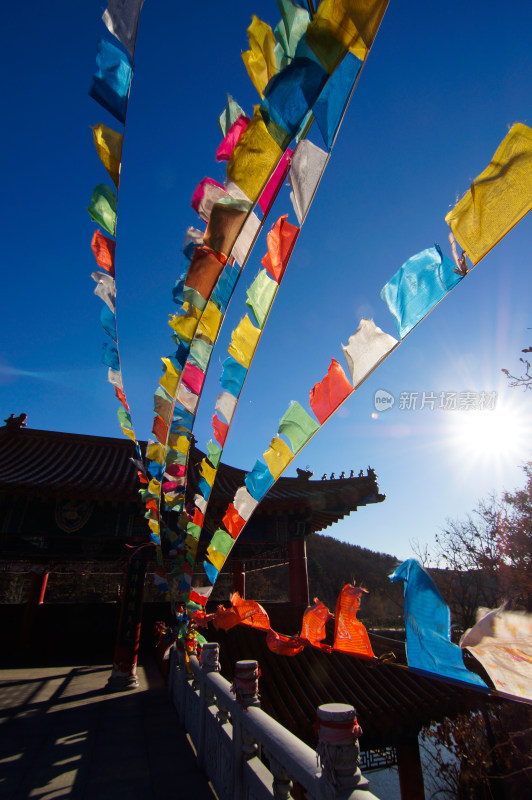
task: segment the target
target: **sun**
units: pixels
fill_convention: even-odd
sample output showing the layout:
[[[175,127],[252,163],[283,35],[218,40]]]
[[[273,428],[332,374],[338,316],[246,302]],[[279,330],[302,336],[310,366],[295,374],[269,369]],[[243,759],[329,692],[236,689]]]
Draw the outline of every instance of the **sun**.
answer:
[[[492,462],[494,465],[515,464],[527,457],[532,443],[531,434],[531,420],[530,413],[525,413],[518,405],[499,405],[492,409],[460,411],[453,412],[448,425],[448,439],[453,449],[470,461]]]

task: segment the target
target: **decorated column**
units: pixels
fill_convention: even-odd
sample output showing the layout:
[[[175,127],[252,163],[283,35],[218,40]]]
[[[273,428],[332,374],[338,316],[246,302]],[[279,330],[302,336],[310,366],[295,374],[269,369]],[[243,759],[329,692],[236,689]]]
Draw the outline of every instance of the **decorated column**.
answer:
[[[403,740],[401,744],[397,746],[397,754],[398,768],[401,796],[402,800],[425,800],[425,796],[423,776],[420,755],[419,745],[417,737],[410,737]]]
[[[147,545],[142,545],[132,553],[128,560],[121,597],[121,608],[111,676],[108,681],[108,687],[116,689],[132,689],[137,688],[139,684],[136,674],[142,615],[147,554],[148,550]]]

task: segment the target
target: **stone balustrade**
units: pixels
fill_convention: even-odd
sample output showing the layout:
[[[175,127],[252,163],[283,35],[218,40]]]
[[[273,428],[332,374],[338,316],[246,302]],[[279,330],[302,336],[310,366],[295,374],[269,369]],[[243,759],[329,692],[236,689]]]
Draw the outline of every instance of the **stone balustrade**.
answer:
[[[187,657],[173,646],[170,657],[169,692],[181,722],[188,732],[196,751],[199,765],[209,778],[220,800],[290,800],[295,783],[300,785],[298,797],[305,797],[309,800],[378,800],[369,790],[369,783],[362,775],[358,766],[359,751],[353,706],[341,704],[329,704],[318,708],[319,742],[316,752],[262,710],[257,690],[258,680],[258,666],[256,661],[237,661],[233,686],[219,674],[218,645],[210,642],[203,648],[201,662],[193,655]]]

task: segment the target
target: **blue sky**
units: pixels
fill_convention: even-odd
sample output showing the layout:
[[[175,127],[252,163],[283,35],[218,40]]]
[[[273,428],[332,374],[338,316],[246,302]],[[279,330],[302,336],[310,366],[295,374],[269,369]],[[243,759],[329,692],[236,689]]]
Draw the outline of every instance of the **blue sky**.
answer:
[[[531,124],[532,10],[516,0],[507,3],[481,2],[439,4],[392,0],[346,116],[329,165],[299,239],[247,381],[224,454],[226,462],[249,469],[266,448],[291,399],[308,406],[308,390],[325,375],[332,356],[344,363],[341,349],[364,315],[394,335],[394,323],[379,295],[382,287],[408,257],[438,242],[450,256],[445,214],[486,166],[512,122]],[[4,106],[3,145],[4,298],[0,352],[0,408],[4,414],[27,412],[29,427],[119,437],[115,399],[99,357],[104,336],[99,324],[100,301],[93,296],[91,238],[94,228],[86,211],[94,185],[107,180],[93,146],[90,126],[100,121],[115,128],[117,123],[87,95],[99,37],[109,36],[100,19],[106,3],[57,1],[8,6],[4,12],[1,50]],[[412,539],[430,542],[447,519],[464,516],[483,496],[522,484],[520,466],[531,454],[532,397],[508,386],[500,368],[519,369],[520,350],[532,342],[530,246],[532,219],[526,217],[425,320],[324,427],[291,467],[309,467],[317,476],[373,466],[387,501],[352,515],[328,533],[351,542],[408,558]],[[172,351],[167,318],[175,310],[170,289],[181,271],[184,230],[198,221],[188,203],[196,185],[205,175],[223,181],[224,168],[213,160],[221,136],[216,121],[229,91],[249,113],[258,99],[240,58],[252,12],[274,25],[279,17],[276,2],[179,4],[146,0],[141,16],[123,156],[117,235],[117,317],[125,386],[138,436],[150,436],[153,394],[160,374],[159,358]],[[195,432],[200,446],[207,443],[219,372],[232,329],[244,314],[245,289],[256,275],[266,248],[262,236],[242,276],[214,356]],[[496,413],[400,409],[400,392],[447,392],[498,392]],[[375,390],[385,389],[396,397],[395,407],[373,419]],[[296,222],[286,188],[280,195],[266,228],[283,212]]]

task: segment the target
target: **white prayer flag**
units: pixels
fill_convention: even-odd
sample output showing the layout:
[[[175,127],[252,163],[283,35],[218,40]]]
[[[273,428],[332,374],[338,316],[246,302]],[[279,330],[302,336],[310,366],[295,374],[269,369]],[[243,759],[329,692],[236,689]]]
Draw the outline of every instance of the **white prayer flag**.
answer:
[[[291,169],[289,175],[289,180],[292,190],[290,197],[300,225],[302,224],[310,206],[315,192],[324,170],[328,159],[328,154],[306,139],[299,143],[291,160]]]
[[[258,501],[252,497],[245,486],[238,488],[233,501],[233,504],[241,518],[247,521],[251,516],[258,503]]]
[[[347,345],[342,347],[352,379],[352,383],[355,388],[363,381],[376,365],[381,362],[397,343],[396,339],[390,335],[383,332],[372,320],[362,319],[356,332],[350,337]]]

